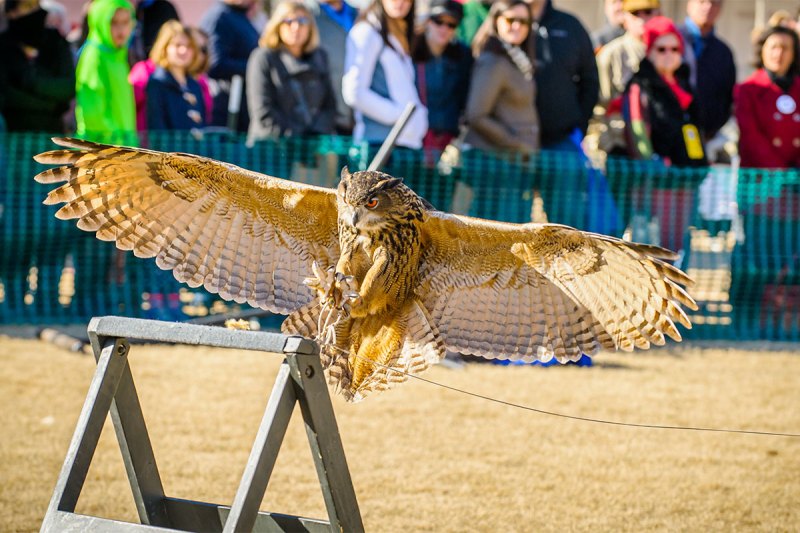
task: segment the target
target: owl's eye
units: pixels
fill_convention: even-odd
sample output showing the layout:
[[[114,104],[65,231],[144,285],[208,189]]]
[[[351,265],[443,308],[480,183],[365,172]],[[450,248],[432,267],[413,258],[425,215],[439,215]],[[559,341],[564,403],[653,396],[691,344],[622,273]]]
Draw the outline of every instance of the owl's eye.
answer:
[[[365,206],[369,209],[374,209],[378,206],[379,202],[379,201],[377,197],[372,197],[366,202]]]

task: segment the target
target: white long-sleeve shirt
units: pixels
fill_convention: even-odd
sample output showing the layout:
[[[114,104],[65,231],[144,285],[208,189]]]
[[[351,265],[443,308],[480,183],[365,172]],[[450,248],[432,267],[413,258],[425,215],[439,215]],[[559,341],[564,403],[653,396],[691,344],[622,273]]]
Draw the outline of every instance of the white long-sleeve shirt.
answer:
[[[415,149],[421,148],[423,139],[428,128],[427,110],[420,100],[415,83],[415,69],[410,56],[401,52],[402,48],[399,42],[393,35],[389,35],[389,40],[393,47],[385,46],[379,33],[372,24],[366,21],[361,21],[356,24],[348,34],[345,59],[345,71],[342,80],[342,93],[344,101],[353,109],[356,122],[353,134],[355,141],[364,140],[365,127],[364,120],[365,116],[390,128],[400,116],[408,102],[413,102],[418,106],[397,140],[397,145]],[[386,80],[389,98],[382,96],[370,89],[377,62],[380,61]],[[369,141],[382,142],[384,139],[365,139]]]

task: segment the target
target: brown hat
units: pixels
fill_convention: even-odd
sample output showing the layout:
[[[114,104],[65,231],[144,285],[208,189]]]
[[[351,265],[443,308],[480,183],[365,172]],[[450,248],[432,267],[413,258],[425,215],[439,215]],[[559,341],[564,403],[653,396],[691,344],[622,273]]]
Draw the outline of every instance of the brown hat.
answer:
[[[623,10],[631,13],[642,10],[647,10],[660,9],[661,5],[659,0],[623,0]]]

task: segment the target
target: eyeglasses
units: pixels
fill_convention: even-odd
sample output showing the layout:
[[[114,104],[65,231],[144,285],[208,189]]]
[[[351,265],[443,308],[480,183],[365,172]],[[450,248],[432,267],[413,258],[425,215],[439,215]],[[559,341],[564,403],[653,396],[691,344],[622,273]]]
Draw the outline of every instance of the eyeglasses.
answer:
[[[631,14],[636,17],[639,18],[647,17],[652,15],[655,14],[656,10],[654,9],[642,9],[640,10],[632,11]]]
[[[667,52],[678,53],[680,53],[680,48],[678,47],[656,47],[657,54],[658,53],[663,54]]]
[[[281,21],[282,24],[289,25],[296,23],[302,26],[306,26],[309,22],[309,18],[304,16],[300,16],[293,18],[286,18]]]
[[[445,26],[449,28],[454,30],[458,27],[458,23],[456,22],[447,21],[440,18],[435,18],[435,17],[430,19],[432,23],[438,26]]]
[[[510,17],[504,16],[499,17],[504,19],[508,25],[513,25],[514,23],[518,23],[523,26],[531,25],[531,19],[529,18]]]

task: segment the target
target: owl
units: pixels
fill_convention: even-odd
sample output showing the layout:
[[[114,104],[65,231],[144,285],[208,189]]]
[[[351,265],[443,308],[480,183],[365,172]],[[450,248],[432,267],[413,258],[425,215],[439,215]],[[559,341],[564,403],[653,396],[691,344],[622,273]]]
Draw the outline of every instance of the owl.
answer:
[[[692,279],[668,262],[676,257],[668,250],[553,224],[511,224],[439,212],[396,177],[373,171],[353,172],[343,169],[337,190],[287,181],[195,155],[105,145],[61,137],[53,141],[66,148],[36,155],[37,162],[58,165],[35,176],[39,183],[60,184],[48,193],[45,204],[63,204],[55,215],[61,219],[77,219],[77,226],[140,257],[154,257],[157,265],[191,287],[201,287],[226,299],[287,315],[281,330],[319,340],[328,382],[348,400],[355,401],[404,381],[441,360],[448,350],[493,359],[568,362],[605,350],[645,348],[682,338],[676,324],[692,327],[683,308],[698,309],[687,289]]]

